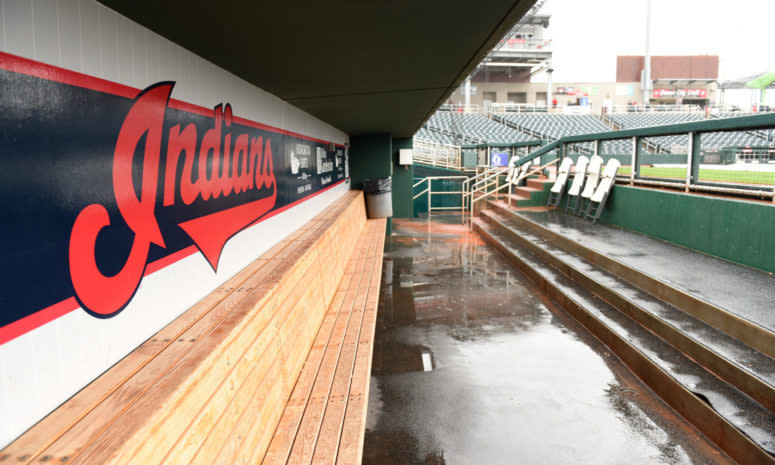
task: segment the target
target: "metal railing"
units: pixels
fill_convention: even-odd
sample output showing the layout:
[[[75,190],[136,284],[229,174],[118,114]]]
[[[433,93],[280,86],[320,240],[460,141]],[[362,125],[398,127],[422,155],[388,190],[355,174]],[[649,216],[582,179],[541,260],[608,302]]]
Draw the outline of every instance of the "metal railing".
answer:
[[[632,185],[645,185],[678,188],[687,192],[696,191],[712,192],[742,196],[775,199],[775,164],[768,157],[760,157],[754,160],[746,160],[745,153],[740,149],[730,155],[721,153],[726,149],[710,150],[702,145],[702,136],[714,133],[732,133],[753,130],[767,130],[775,128],[775,113],[769,113],[742,117],[707,120],[583,135],[567,136],[556,141],[563,157],[569,155],[566,149],[570,144],[592,143],[596,153],[604,159],[618,158],[622,165],[617,178]],[[646,146],[657,138],[663,138],[667,136],[685,136],[688,141],[685,153],[647,153]],[[629,153],[611,153],[601,149],[604,145],[617,140],[629,140]],[[552,143],[531,154],[534,156],[547,150]],[[768,152],[772,147],[763,147],[759,150]]]
[[[548,109],[546,106],[537,106],[533,104],[504,103],[494,102],[489,107],[490,113],[546,113]]]
[[[476,114],[480,113],[480,106],[476,104],[469,104],[468,106],[461,104],[442,104],[437,111],[448,111],[462,113],[472,113]]]
[[[616,105],[612,106],[612,113],[645,113],[662,112],[703,113],[704,111],[699,105],[681,104],[666,104],[644,105],[639,104],[637,105]]]
[[[424,185],[424,189],[413,195],[413,202],[424,195],[427,196],[427,212],[430,213],[434,211],[465,211],[465,190],[461,187],[458,191],[440,190],[433,191],[433,181],[466,181],[470,178],[467,176],[434,176],[423,178],[413,184],[413,192]],[[460,196],[460,201],[459,205],[434,205],[433,200],[434,196]]]
[[[414,139],[413,146],[413,156],[414,162],[433,166],[454,169],[462,169],[462,153],[461,146],[446,144],[419,139]]]

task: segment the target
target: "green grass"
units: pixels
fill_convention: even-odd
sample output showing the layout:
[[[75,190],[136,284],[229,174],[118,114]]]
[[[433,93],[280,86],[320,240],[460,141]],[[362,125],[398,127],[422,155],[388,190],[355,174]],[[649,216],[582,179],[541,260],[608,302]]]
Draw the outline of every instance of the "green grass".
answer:
[[[699,173],[700,181],[715,182],[724,182],[748,184],[758,184],[771,185],[775,184],[775,172],[745,171],[736,171],[701,168]],[[674,167],[658,167],[642,166],[640,172],[641,177],[676,179],[686,179],[686,168]],[[629,166],[622,166],[619,170],[619,174],[629,176],[631,171]]]

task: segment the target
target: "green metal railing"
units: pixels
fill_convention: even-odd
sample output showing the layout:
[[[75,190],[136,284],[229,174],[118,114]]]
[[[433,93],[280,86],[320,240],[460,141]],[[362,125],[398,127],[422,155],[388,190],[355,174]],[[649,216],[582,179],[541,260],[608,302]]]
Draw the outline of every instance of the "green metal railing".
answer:
[[[679,188],[687,191],[704,191],[775,199],[775,164],[771,163],[775,158],[772,147],[757,147],[749,153],[754,156],[746,157],[746,148],[737,147],[730,156],[729,149],[721,149],[717,157],[712,151],[702,151],[702,135],[718,132],[733,132],[757,130],[767,130],[775,128],[775,113],[676,124],[564,137],[544,146],[515,162],[517,166],[539,157],[551,157],[555,152],[560,159],[570,155],[575,144],[591,144],[593,153],[606,159],[617,158],[623,163],[618,179],[628,181],[632,186],[637,184]],[[649,153],[647,149],[651,138],[688,135],[688,146],[685,154],[665,154]],[[629,140],[630,153],[601,153],[601,145],[608,141]]]

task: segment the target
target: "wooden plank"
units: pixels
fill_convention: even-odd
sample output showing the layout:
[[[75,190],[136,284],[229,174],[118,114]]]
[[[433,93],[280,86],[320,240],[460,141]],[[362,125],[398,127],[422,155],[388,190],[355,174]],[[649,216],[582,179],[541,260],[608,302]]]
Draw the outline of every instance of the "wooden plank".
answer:
[[[252,397],[255,397],[258,386],[249,386],[247,380],[238,393],[229,405],[224,411],[214,428],[203,443],[193,460],[196,463],[212,463],[223,447],[226,447],[230,436],[243,437],[242,432],[235,432],[235,429],[239,423]],[[324,320],[319,333],[328,331],[326,320]],[[258,374],[251,373],[251,381],[255,376],[260,382],[263,378],[258,378]],[[314,347],[309,356],[314,357],[315,352]],[[266,356],[262,355],[262,362]]]
[[[137,423],[143,423],[143,417],[150,412],[157,416],[162,409],[169,414],[182,393],[186,392],[204,371],[209,371],[229,345],[230,340],[237,336],[234,330],[250,313],[261,314],[253,309],[263,308],[269,295],[280,296],[295,284],[297,277],[291,272],[295,265],[308,263],[309,259],[302,249],[284,255],[278,266],[286,272],[266,276],[244,299],[228,317],[226,321],[212,332],[201,344],[186,354],[184,359],[175,364],[156,385],[151,394],[145,396],[136,402],[127,410],[119,423],[110,425],[102,434],[103,437],[85,447],[74,462],[83,461],[84,463],[106,461],[109,455],[116,456],[139,446],[152,427],[147,425],[138,433]],[[302,245],[313,241],[301,240],[295,242]],[[170,391],[178,392],[176,396],[170,397]],[[134,436],[133,443],[127,443]],[[261,328],[251,328],[255,332]],[[222,349],[216,351],[217,346]]]
[[[326,349],[319,373],[316,379],[299,428],[288,458],[287,463],[292,465],[297,464],[309,463],[313,454],[320,433],[320,429],[330,395],[339,358],[341,349],[356,301],[367,259],[365,252],[366,247],[361,237],[358,241],[357,252],[358,265],[356,268],[355,275],[347,291],[342,309],[339,314],[329,343]]]
[[[172,401],[159,403],[162,397],[152,393],[144,407],[156,412],[154,420],[140,431],[130,435],[120,444],[126,452],[122,452],[119,463],[159,463],[169,449],[183,433],[190,423],[191,415],[198,411],[199,407],[211,400],[221,380],[233,373],[234,365],[244,360],[247,350],[258,337],[265,337],[261,345],[273,344],[287,312],[278,312],[275,308],[279,304],[279,310],[288,310],[282,304],[298,289],[306,272],[314,264],[318,251],[313,247],[308,249],[297,261],[290,274],[279,283],[279,287],[259,306],[251,304],[242,305],[244,316],[228,327],[228,334],[205,353],[201,353],[195,360],[204,357],[205,361],[199,364],[183,385],[171,386],[177,392]],[[209,429],[195,429],[196,437],[203,440]],[[210,418],[205,418],[204,427],[211,426]],[[96,451],[96,457],[103,457],[102,451]],[[300,296],[294,296],[293,302]],[[159,414],[159,407],[164,414]],[[239,375],[244,378],[245,372]]]
[[[223,323],[224,319],[243,301],[247,290],[253,288],[262,281],[263,277],[275,272],[281,263],[280,258],[298,245],[290,243],[281,249],[249,278],[238,287],[233,287],[231,291],[179,337],[171,342],[146,365],[104,399],[46,449],[42,455],[56,458],[60,460],[65,457],[71,458],[82,448],[119,418],[124,411],[176,363]],[[315,234],[312,229],[308,234]]]
[[[382,248],[378,247],[374,252],[376,258],[372,270],[371,281],[358,346],[352,382],[350,388],[342,433],[336,463],[340,465],[360,464],[362,458],[371,370],[373,355],[373,346],[382,270]],[[383,219],[378,229],[384,235],[385,223]]]
[[[193,336],[186,333],[215,306],[228,297],[231,292],[240,291],[244,283],[249,277],[266,264],[268,260],[288,246],[289,242],[284,242],[281,246],[273,248],[180,316],[135,350],[34,426],[23,435],[4,449],[2,453],[18,458],[24,456],[29,457],[25,463],[31,463],[58,439],[119,388],[163,351],[173,345],[178,339]]]
[[[352,377],[356,347],[359,336],[364,307],[367,299],[370,280],[367,272],[366,279],[361,280],[355,304],[337,365],[335,376],[319,435],[312,458],[312,463],[319,464],[326,464],[335,462],[350,384]],[[369,224],[369,246],[376,240],[376,229]],[[367,270],[371,267],[374,261],[374,256],[367,256]]]
[[[245,300],[257,311],[270,303],[266,296],[279,290],[288,291],[288,280],[294,271],[318,265],[317,300],[327,301],[333,297],[335,285],[327,285],[331,277],[343,272],[344,260],[337,259],[348,251],[336,249],[326,255],[330,265],[324,273],[309,249],[361,229],[365,220],[360,192],[351,192],[344,195],[334,204],[274,247],[158,333],[61,407],[4,450],[4,454],[28,458],[17,463],[31,463],[37,459],[87,463],[116,456],[117,449],[127,445],[117,440],[116,433],[125,439],[136,438],[138,429],[148,429],[147,423],[166,424],[150,418],[159,414],[158,407],[169,404],[173,393],[181,393],[183,379],[189,374],[192,379],[209,360],[191,356],[192,351],[202,355],[210,354],[215,346],[210,339],[216,338],[227,355],[229,345],[225,343],[233,333],[246,330]],[[247,370],[241,365],[243,371],[230,370],[234,375],[228,379],[227,391],[239,391],[219,399],[242,406],[249,397],[255,408],[257,398],[283,397],[283,389],[266,389],[248,397],[257,382],[266,387],[266,370],[254,365]],[[205,415],[215,416],[212,409],[206,411],[200,407],[199,425],[205,425],[208,438],[216,420],[205,420]],[[314,321],[299,325],[296,317],[287,327],[289,331],[310,332],[315,326]],[[299,352],[293,352],[286,371],[301,371],[300,360],[304,359]],[[248,360],[264,365],[263,355],[272,360],[270,351],[263,351]],[[295,381],[297,373],[285,373],[286,382]],[[148,445],[144,442],[138,442],[135,450]],[[314,332],[307,337],[310,346],[314,337]],[[325,314],[324,306],[319,312],[321,320]],[[267,418],[275,414],[262,410]],[[173,435],[160,443],[168,443]]]
[[[354,275],[357,259],[355,257],[349,260],[348,268],[319,330],[314,343],[298,381],[284,411],[262,463],[274,464],[279,463],[285,463],[289,453],[314,383],[320,369],[326,347],[331,339],[335,322],[344,303],[346,292]]]
[[[345,290],[345,294],[336,316],[335,323],[331,331],[331,335],[328,342],[323,350],[323,356],[320,362],[320,367],[313,382],[313,389],[308,397],[312,396],[313,398],[327,395],[330,384],[330,380],[326,385],[326,379],[332,376],[325,374],[327,367],[333,362],[329,361],[338,354],[330,349],[332,347],[338,347],[343,336],[347,321],[354,297],[349,289]],[[362,267],[362,260],[354,256],[351,262],[355,272],[349,277],[350,281],[357,283],[360,278],[360,271],[359,267]],[[308,406],[304,405],[305,415],[308,423],[311,412]],[[289,451],[286,446],[283,455],[287,457]],[[292,445],[294,437],[290,437],[291,442],[285,445],[287,446]],[[284,459],[278,462],[285,463]],[[305,399],[305,404],[310,400]],[[304,434],[304,427],[301,434]],[[349,288],[352,284],[347,284]]]

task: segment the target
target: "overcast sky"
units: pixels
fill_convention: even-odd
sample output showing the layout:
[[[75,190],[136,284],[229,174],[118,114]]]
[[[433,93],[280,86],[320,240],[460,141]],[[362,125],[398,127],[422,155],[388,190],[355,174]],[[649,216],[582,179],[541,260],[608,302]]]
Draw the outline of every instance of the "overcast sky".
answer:
[[[654,55],[716,54],[720,56],[719,80],[723,81],[765,71],[775,71],[775,0],[737,0],[730,2],[715,0],[652,0],[652,28],[651,51]],[[580,81],[615,81],[616,56],[630,54],[643,55],[645,46],[645,30],[646,0],[547,0],[540,13],[552,15],[547,35],[554,43],[553,65],[555,82]],[[543,72],[534,81],[545,81],[547,76]]]

